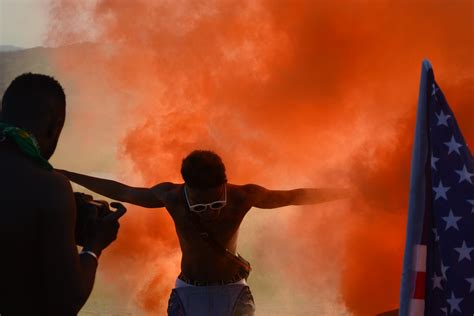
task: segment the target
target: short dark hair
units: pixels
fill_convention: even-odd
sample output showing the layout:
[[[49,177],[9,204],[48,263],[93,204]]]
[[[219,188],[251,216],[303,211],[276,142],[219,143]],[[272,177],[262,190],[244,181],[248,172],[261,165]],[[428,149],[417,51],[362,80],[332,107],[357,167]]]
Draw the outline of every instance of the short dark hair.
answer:
[[[181,173],[184,180],[187,185],[192,188],[204,189],[217,187],[227,182],[225,167],[220,157],[214,152],[206,150],[195,150],[182,160]]]
[[[64,113],[65,109],[66,100],[64,91],[59,82],[52,77],[41,74],[26,73],[17,77],[10,83],[3,96],[2,100],[1,119],[8,123],[19,125],[28,125],[32,124],[36,126],[42,123],[40,121],[49,116]],[[30,126],[18,126],[26,128]]]

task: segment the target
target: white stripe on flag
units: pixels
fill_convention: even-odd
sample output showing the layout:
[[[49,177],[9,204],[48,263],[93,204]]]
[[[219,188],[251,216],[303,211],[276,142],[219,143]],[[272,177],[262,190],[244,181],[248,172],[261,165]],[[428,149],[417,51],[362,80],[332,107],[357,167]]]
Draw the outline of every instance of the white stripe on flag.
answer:
[[[427,250],[427,246],[425,245],[421,245],[417,244],[419,245],[415,245],[415,265],[414,267],[415,271],[420,272],[426,272],[426,266]]]
[[[419,299],[412,299],[410,303],[409,312],[409,316],[424,316],[425,302],[425,300]]]

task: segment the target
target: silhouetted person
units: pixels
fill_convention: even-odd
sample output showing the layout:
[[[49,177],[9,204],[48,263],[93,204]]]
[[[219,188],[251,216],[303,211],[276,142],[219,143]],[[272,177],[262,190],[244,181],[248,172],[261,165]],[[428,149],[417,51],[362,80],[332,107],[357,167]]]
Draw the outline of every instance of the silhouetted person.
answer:
[[[348,196],[348,191],[341,189],[299,189],[283,191],[269,190],[256,184],[238,185],[228,183],[224,165],[219,156],[209,151],[194,151],[183,160],[181,170],[185,184],[176,184],[167,182],[158,184],[150,188],[135,188],[114,181],[97,178],[61,170],[70,180],[88,188],[93,191],[113,199],[150,208],[166,208],[174,221],[182,252],[181,271],[169,301],[168,315],[214,315],[218,316],[233,315],[253,315],[255,308],[254,302],[246,280],[250,271],[248,263],[241,256],[236,257],[238,231],[243,218],[252,207],[268,209],[292,205],[314,204]]]
[[[95,228],[90,228],[83,251],[78,255],[75,237],[76,211],[75,199],[68,179],[52,169],[47,160],[51,157],[55,150],[65,119],[65,95],[59,83],[51,77],[31,73],[18,76],[6,90],[2,99],[2,109],[0,121],[0,316],[21,315],[76,315],[87,299],[92,289],[99,257],[102,250],[115,240],[118,230],[118,211],[97,222]]]

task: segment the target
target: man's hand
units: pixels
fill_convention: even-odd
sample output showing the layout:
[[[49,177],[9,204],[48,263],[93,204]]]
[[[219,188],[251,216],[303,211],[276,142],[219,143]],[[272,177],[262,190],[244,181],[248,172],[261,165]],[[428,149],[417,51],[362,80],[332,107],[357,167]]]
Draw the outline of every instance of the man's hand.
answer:
[[[99,256],[102,250],[109,246],[112,242],[116,240],[118,232],[120,225],[118,221],[120,217],[126,213],[126,209],[121,203],[114,202],[110,205],[118,210],[115,211],[108,214],[103,217],[96,217],[95,223],[90,231],[91,235],[87,244],[84,248],[86,250],[90,250]],[[98,214],[98,209],[96,209],[96,214]]]

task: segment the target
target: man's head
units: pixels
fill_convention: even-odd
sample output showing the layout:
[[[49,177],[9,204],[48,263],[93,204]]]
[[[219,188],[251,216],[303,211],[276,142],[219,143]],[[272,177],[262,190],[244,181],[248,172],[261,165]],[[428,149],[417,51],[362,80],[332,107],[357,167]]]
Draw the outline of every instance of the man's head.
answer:
[[[189,154],[182,162],[181,173],[186,185],[190,204],[206,204],[225,199],[226,191],[225,185],[227,182],[225,167],[220,157],[212,151],[196,150]],[[203,212],[202,216],[210,216],[210,219],[215,217],[219,214],[219,210],[211,210],[208,212]]]
[[[188,187],[192,189],[201,190],[210,189],[220,187],[227,182],[225,167],[220,157],[212,151],[200,150],[195,150],[183,159],[181,170],[181,173],[184,180]]]
[[[1,120],[6,123],[19,127],[33,134],[39,143],[41,154],[45,159],[49,159],[55,151],[59,137],[64,124],[65,116],[65,107],[66,103],[64,91],[59,83],[53,78],[49,76],[38,74],[27,73],[19,76],[13,80],[3,95],[2,102]]]

